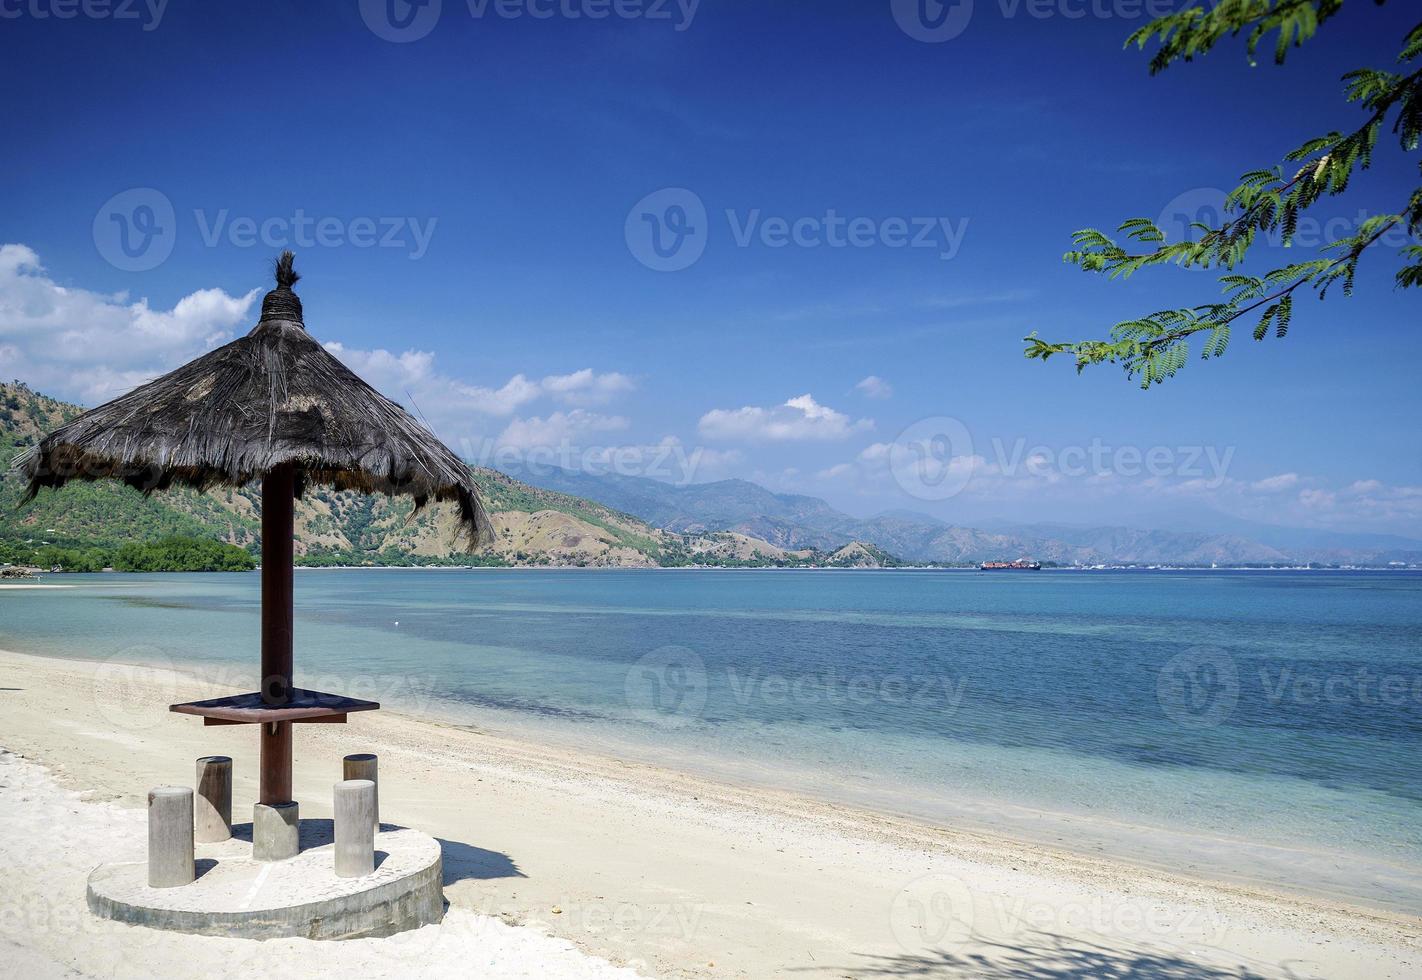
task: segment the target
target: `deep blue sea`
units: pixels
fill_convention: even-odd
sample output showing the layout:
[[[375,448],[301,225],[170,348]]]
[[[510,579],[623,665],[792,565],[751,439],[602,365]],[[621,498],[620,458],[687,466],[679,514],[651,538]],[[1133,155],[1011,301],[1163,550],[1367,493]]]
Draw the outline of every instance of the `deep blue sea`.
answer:
[[[296,577],[298,685],[375,698],[390,707],[970,828],[990,830],[1205,874],[1267,881],[1422,912],[1422,574],[1402,572],[1199,572],[310,570]],[[178,666],[219,682],[257,686],[259,580],[254,575],[50,576],[75,588],[50,591],[0,590],[0,648],[51,655]]]

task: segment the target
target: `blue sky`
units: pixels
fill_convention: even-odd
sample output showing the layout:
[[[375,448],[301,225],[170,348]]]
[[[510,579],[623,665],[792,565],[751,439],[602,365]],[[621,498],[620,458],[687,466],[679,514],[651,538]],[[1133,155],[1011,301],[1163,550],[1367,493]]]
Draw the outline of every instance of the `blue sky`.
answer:
[[[1391,249],[1368,260],[1354,297],[1300,305],[1288,340],[1255,344],[1241,332],[1228,356],[1144,393],[1111,367],[1078,377],[1068,364],[1026,362],[1019,339],[1031,329],[1062,340],[1090,336],[1123,317],[1215,296],[1210,273],[1159,270],[1114,284],[1062,264],[1072,230],[1145,214],[1169,223],[1208,207],[1242,170],[1273,163],[1304,138],[1356,123],[1336,78],[1357,65],[1389,65],[1416,9],[1357,2],[1282,68],[1248,65],[1238,43],[1151,79],[1144,55],[1120,47],[1147,5],[1137,0],[976,0],[950,9],[952,39],[925,43],[884,2],[634,3],[451,0],[416,10],[401,42],[382,2],[119,5],[133,17],[57,16],[63,0],[4,0],[0,44],[8,70],[6,177],[0,189],[0,372],[92,405],[250,327],[276,250],[295,246],[310,330],[391,396],[414,405],[449,442],[491,462],[555,458],[678,480],[738,476],[823,497],[856,514],[906,507],[953,520],[1206,521],[1213,510],[1265,522],[1422,535],[1417,296],[1393,291]],[[1415,163],[1392,146],[1320,219],[1396,209],[1416,181]],[[667,248],[685,212],[691,250],[657,257],[651,214]],[[917,468],[905,448],[924,435],[937,453]],[[1297,257],[1271,246],[1264,262]]]

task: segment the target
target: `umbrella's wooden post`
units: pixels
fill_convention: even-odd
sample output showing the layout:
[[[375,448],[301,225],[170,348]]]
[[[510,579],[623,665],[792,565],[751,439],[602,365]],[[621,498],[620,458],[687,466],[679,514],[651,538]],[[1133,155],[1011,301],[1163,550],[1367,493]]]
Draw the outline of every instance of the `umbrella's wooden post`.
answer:
[[[293,740],[292,735],[292,722],[269,722],[261,725],[260,748],[260,762],[261,768],[259,802],[272,805],[291,801]]]
[[[262,695],[266,704],[279,705],[287,703],[292,686],[293,660],[293,555],[295,471],[293,464],[283,464],[272,470],[263,480],[262,545]],[[270,805],[292,801],[292,727],[290,721],[261,724],[261,743],[260,803]]]

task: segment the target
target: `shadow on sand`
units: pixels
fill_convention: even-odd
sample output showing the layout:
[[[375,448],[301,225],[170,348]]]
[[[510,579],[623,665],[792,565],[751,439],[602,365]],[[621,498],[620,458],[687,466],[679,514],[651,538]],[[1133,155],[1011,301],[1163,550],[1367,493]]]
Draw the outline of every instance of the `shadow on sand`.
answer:
[[[438,839],[442,849],[444,885],[450,885],[462,880],[484,880],[513,877],[526,877],[508,855],[457,841]]]
[[[447,886],[462,880],[484,880],[513,877],[526,877],[507,854],[477,847],[463,842],[436,838],[442,850],[443,884]],[[299,846],[302,851],[334,843],[334,824],[330,818],[303,818],[300,825]],[[233,824],[232,833],[235,839],[250,842],[252,838],[252,824]],[[383,823],[379,826],[382,832],[404,829],[399,825]],[[388,855],[383,851],[376,851],[376,867]]]
[[[972,953],[955,953],[943,949],[918,954],[864,955],[862,961],[842,968],[845,975],[860,977],[973,977],[982,980],[1021,980],[1025,978],[1046,978],[1050,980],[1246,980],[1263,980],[1263,976],[1245,967],[1220,968],[1192,962],[1169,950],[1155,949],[1140,950],[1114,949],[1057,935],[1039,933],[1017,945],[997,944],[984,941],[977,942]]]

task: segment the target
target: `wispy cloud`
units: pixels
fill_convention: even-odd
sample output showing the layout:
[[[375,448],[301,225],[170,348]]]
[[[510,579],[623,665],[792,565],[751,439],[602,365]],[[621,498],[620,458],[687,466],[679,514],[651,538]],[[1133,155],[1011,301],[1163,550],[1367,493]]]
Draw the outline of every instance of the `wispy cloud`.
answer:
[[[1256,481],[1251,484],[1251,489],[1263,493],[1273,493],[1290,489],[1298,485],[1300,478],[1297,473],[1289,472]]]
[[[868,375],[855,385],[855,389],[867,397],[881,400],[891,398],[894,390],[891,384],[876,375]]]
[[[618,372],[599,373],[587,368],[568,374],[532,379],[521,373],[514,375],[497,388],[466,381],[438,372],[435,368],[435,354],[427,351],[410,350],[397,354],[384,349],[365,350],[349,348],[336,340],[325,344],[326,348],[365,380],[391,397],[400,398],[407,392],[419,402],[424,410],[437,410],[442,414],[461,411],[496,416],[509,416],[526,405],[545,397],[566,405],[585,406],[605,404],[617,395],[632,390],[635,386],[631,378]]]
[[[697,428],[703,438],[751,443],[840,440],[856,433],[871,430],[874,423],[868,419],[853,420],[847,415],[820,404],[809,393],[791,398],[781,405],[768,408],[748,406],[737,409],[714,409],[702,415]]]
[[[577,408],[567,412],[555,411],[543,417],[514,418],[497,438],[497,444],[522,450],[583,444],[596,435],[622,431],[629,427],[629,420],[624,417],[604,415]]]

